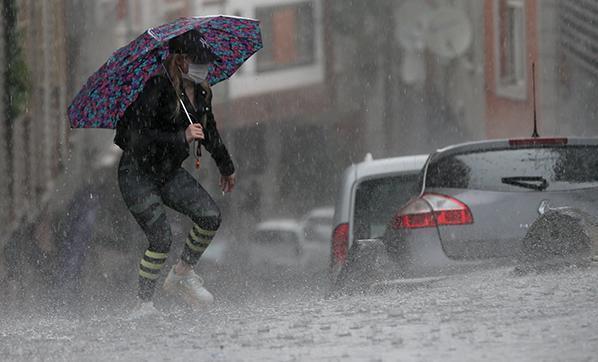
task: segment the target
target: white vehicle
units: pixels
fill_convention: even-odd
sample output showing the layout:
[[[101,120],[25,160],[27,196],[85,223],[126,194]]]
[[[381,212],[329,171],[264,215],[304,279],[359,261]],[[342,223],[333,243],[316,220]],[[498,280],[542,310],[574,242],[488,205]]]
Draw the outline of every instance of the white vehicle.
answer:
[[[303,246],[304,242],[303,229],[301,224],[295,220],[291,219],[272,219],[259,223],[256,227],[254,232],[250,235],[248,249],[248,254],[249,262],[253,268],[263,269],[264,267],[267,271],[274,272],[284,270],[291,271],[295,271],[301,268],[304,258],[304,251]]]
[[[330,255],[330,239],[332,234],[334,210],[333,206],[315,208],[311,210],[302,218],[301,223],[303,230],[304,241],[303,244],[305,256],[304,257],[305,261],[304,264],[306,268],[310,270],[315,274],[325,274],[329,263]]]
[[[330,265],[331,279],[335,281],[341,270],[349,261],[349,252],[356,240],[365,240],[374,239],[383,235],[386,227],[400,206],[406,203],[411,198],[418,195],[417,184],[418,175],[429,155],[407,156],[374,160],[369,153],[363,162],[352,165],[345,170],[337,196],[333,221],[334,229],[331,242]]]
[[[303,218],[301,222],[304,230],[305,237],[306,241],[325,243],[329,242],[332,232],[332,228],[334,213],[334,206],[328,206],[326,207],[320,207],[310,210]]]

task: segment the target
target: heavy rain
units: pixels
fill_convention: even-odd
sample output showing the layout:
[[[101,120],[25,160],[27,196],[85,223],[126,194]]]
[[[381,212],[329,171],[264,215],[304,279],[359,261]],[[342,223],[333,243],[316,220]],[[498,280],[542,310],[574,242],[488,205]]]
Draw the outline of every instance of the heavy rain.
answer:
[[[192,360],[205,361],[452,361],[475,360],[590,361],[598,359],[598,152],[597,94],[598,0],[0,0],[0,361]]]

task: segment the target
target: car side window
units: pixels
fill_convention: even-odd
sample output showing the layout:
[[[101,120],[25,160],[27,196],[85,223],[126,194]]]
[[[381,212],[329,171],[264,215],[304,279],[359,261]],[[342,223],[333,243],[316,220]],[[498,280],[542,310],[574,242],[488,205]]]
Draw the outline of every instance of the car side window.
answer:
[[[417,174],[406,175],[387,177],[365,181],[359,184],[356,192],[354,214],[354,229],[353,233],[355,239],[373,238],[382,236],[393,215],[412,197],[417,193]]]

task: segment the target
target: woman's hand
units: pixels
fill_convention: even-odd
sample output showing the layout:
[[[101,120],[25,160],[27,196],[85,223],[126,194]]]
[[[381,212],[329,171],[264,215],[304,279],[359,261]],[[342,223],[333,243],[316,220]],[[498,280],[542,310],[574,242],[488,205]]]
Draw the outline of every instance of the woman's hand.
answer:
[[[185,136],[188,144],[195,140],[202,140],[204,139],[204,135],[203,128],[200,124],[194,123],[195,124],[190,124],[187,128],[185,132]]]
[[[225,176],[221,176],[219,184],[224,194],[232,191],[235,185],[236,179],[235,174],[231,174],[233,175]]]

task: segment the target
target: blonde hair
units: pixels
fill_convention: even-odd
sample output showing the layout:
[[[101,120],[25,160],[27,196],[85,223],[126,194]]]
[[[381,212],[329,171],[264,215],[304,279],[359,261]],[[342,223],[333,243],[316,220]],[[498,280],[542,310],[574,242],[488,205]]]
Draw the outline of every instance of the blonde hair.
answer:
[[[173,116],[173,118],[179,116],[180,110],[179,95],[182,89],[182,74],[180,68],[176,64],[178,59],[184,55],[180,54],[170,54],[164,62],[165,71],[168,74],[165,74],[169,79],[177,95],[175,109]]]

